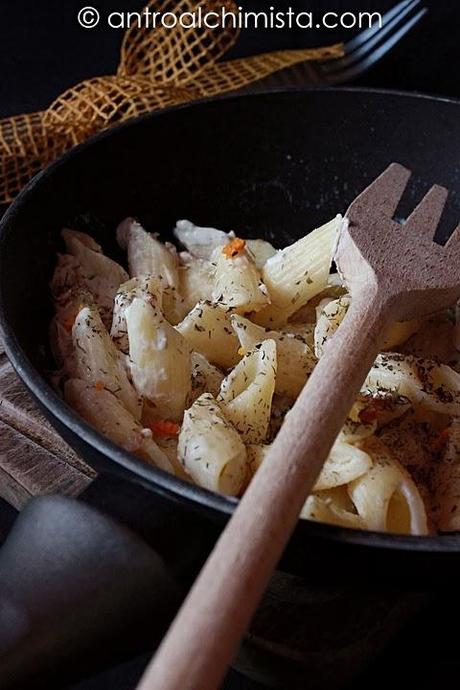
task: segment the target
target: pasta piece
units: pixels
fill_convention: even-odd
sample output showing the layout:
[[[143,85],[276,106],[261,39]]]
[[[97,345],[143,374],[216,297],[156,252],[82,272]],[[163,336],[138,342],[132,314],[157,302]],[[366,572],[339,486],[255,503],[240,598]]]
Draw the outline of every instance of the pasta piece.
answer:
[[[256,239],[252,240],[246,240],[246,248],[249,255],[254,262],[257,269],[262,270],[267,261],[277,253],[277,250],[267,241],[260,239]]]
[[[349,443],[355,444],[376,433],[381,428],[408,413],[412,408],[410,401],[406,398],[392,393],[380,393],[377,395],[366,395],[360,394],[351,409],[341,433],[345,441]]]
[[[352,304],[341,277],[330,270],[333,247],[343,221],[340,216],[281,252],[263,240],[242,240],[229,233],[179,220],[175,233],[187,250],[178,255],[175,247],[160,242],[130,218],[117,228],[118,242],[127,250],[131,280],[120,266],[104,256],[101,246],[87,234],[68,229],[62,232],[68,253],[59,257],[51,285],[55,306],[50,337],[52,349],[61,371],[56,373],[56,382],[68,375],[64,388],[66,400],[94,427],[130,452],[180,478],[229,495],[241,495],[266,457],[286,415]],[[345,527],[422,535],[428,533],[424,496],[430,508],[430,521],[443,531],[460,531],[460,329],[460,306],[422,321],[396,323],[390,330],[378,356],[305,505],[301,517]],[[104,325],[112,327],[110,338]]]
[[[56,303],[62,306],[69,298],[71,292],[78,288],[84,289],[84,280],[80,273],[80,263],[75,257],[69,254],[60,254],[58,256],[52,280],[50,284],[51,292]]]
[[[427,424],[420,424],[414,411],[395,421],[382,429],[379,437],[391,454],[401,465],[409,470],[412,476],[420,477],[433,463],[433,453],[431,449],[436,433],[434,429]]]
[[[259,274],[253,261],[245,250],[236,256],[227,256],[220,247],[213,253],[212,262],[215,267],[214,287],[212,295],[213,301],[232,309],[239,313],[246,313],[254,311],[258,311],[270,301],[266,288],[260,280]]]
[[[341,435],[344,441],[351,444],[357,443],[374,434],[377,429],[377,417],[374,410],[371,406],[373,398],[369,396],[360,395],[352,407],[342,428]]]
[[[432,515],[438,529],[445,532],[460,531],[460,419],[453,420],[447,431],[447,443],[441,461],[435,466],[430,479],[430,487],[433,498],[432,503]]]
[[[84,306],[95,308],[94,300],[88,289],[77,287],[67,291],[61,303],[58,299],[55,303],[56,311],[50,325],[50,343],[54,358],[58,365],[70,376],[74,375],[76,369],[75,356],[72,335],[72,329],[78,314]]]
[[[183,424],[179,437],[178,453],[181,462],[186,470],[197,484],[207,489],[234,496],[238,495],[244,483],[247,470],[246,449],[238,433],[226,419],[215,399],[209,394],[204,394],[185,412]]]
[[[327,284],[334,248],[343,219],[339,216],[330,222],[301,239],[294,244],[280,251],[265,263],[262,273],[262,279],[268,290],[271,300],[271,305],[261,313],[259,323],[263,325],[271,325],[276,328],[286,323],[287,319],[323,290]]]
[[[321,491],[338,487],[357,479],[366,473],[372,467],[372,460],[368,454],[362,450],[346,442],[339,437],[332,448],[314,487],[314,491]]]
[[[250,478],[254,476],[264,460],[271,445],[250,444],[246,446],[247,456],[247,460]]]
[[[445,364],[454,365],[458,365],[460,355],[456,347],[455,338],[455,326],[447,312],[443,312],[423,321],[417,331],[404,345],[402,349],[404,353],[413,355],[419,357],[437,360]]]
[[[388,351],[392,350],[402,345],[413,335],[419,330],[421,324],[420,320],[410,320],[412,321],[398,322],[394,323],[387,334],[384,341],[383,350]]]
[[[106,389],[97,387],[79,379],[71,379],[66,382],[64,390],[66,401],[92,426],[115,443],[144,460],[167,472],[174,474],[173,468],[167,457],[154,442],[150,431],[143,428],[128,410],[123,406],[118,398]]]
[[[128,254],[128,262],[130,275],[134,277],[145,274],[149,274],[160,277],[164,286],[177,286],[177,270],[179,261],[175,248],[171,245],[162,243],[153,235],[145,230],[140,223],[130,217],[119,223],[116,233],[118,242],[122,249],[126,250]]]
[[[151,304],[161,305],[163,290],[161,285],[157,277],[149,275],[133,278],[120,286],[115,298],[112,325],[110,335],[114,342],[120,350],[126,354],[129,352],[129,344],[126,320],[126,311],[136,296]]]
[[[175,236],[191,255],[200,259],[209,260],[213,252],[216,248],[221,247],[229,241],[230,235],[222,231],[212,228],[195,226],[192,222],[185,220],[179,220],[174,231]]]
[[[159,418],[179,421],[182,417],[191,389],[191,371],[190,350],[184,338],[168,323],[159,309],[136,297],[126,311],[126,320],[129,342],[129,366],[136,391],[154,405]]]
[[[324,300],[336,300],[346,295],[347,291],[340,277],[336,272],[329,274],[326,287],[317,295],[304,306],[289,317],[289,325],[296,323],[316,323],[317,319],[317,307]]]
[[[121,355],[111,340],[97,310],[90,307],[84,307],[78,314],[72,329],[72,335],[75,357],[75,377],[83,380],[102,389],[106,389],[117,397],[135,419],[140,419],[141,411],[141,403],[135,391],[128,378]]]
[[[192,403],[204,393],[209,392],[215,397],[218,396],[222,382],[224,379],[224,374],[216,367],[208,362],[204,356],[197,352],[193,352],[191,356],[192,370]]]
[[[92,294],[100,312],[104,324],[110,328],[114,298],[120,284],[128,280],[128,276],[125,270],[114,261],[102,254],[101,249],[90,237],[75,231],[66,229],[61,232],[66,246],[74,261],[69,263],[68,266],[73,266],[72,275],[72,286],[82,285]]]
[[[62,236],[65,242],[69,254],[77,257],[80,250],[80,244],[91,250],[103,254],[102,248],[91,236],[86,233],[74,230],[64,229],[62,232]]]
[[[266,441],[270,421],[272,398],[274,393],[277,362],[276,355],[276,343],[272,340],[266,340],[258,345],[247,355],[241,361],[222,383],[218,400],[225,415],[241,434],[245,443],[257,444]]]
[[[353,529],[366,529],[365,522],[357,513],[342,507],[333,494],[332,495],[328,492],[321,492],[323,493],[310,495],[307,499],[301,512],[300,518]]]
[[[73,230],[64,229],[61,234],[69,254],[78,261],[78,276],[80,280],[92,294],[105,322],[107,315],[111,315],[113,300],[119,285],[128,279],[128,275],[122,267],[103,253],[101,248],[89,235]]]
[[[311,353],[314,358],[314,335],[315,325],[310,323],[295,323],[289,322],[283,327],[281,327],[279,332],[283,334],[288,334],[299,337],[308,346]]]
[[[315,354],[318,359],[322,357],[326,343],[335,333],[346,314],[351,300],[349,296],[345,296],[335,300],[331,300],[326,303],[320,304],[317,309],[317,322],[314,334],[315,350]]]
[[[340,437],[334,445],[315,485],[314,492],[323,491],[343,486],[365,474],[372,466],[372,460],[368,454],[358,448],[347,443]],[[266,445],[247,445],[248,463],[252,477],[264,460],[270,446]]]
[[[258,326],[242,316],[234,315],[230,319],[244,353],[248,352],[259,343],[270,339],[275,341],[277,350],[277,371],[275,387],[276,394],[285,395],[295,398],[299,394],[313,369],[316,363],[316,359],[307,343],[306,339],[299,334],[271,331]]]
[[[149,233],[134,219],[128,218],[117,227],[117,240],[122,248],[127,249],[129,270],[131,277],[147,274],[158,277],[165,288],[178,289],[179,284],[178,273],[178,259],[177,252],[172,245],[162,243]]]
[[[423,501],[415,484],[406,470],[392,458],[384,444],[377,438],[370,438],[363,442],[361,448],[371,456],[374,464],[368,472],[358,479],[349,484],[348,491],[358,513],[363,520],[367,528],[371,530],[420,535],[428,534],[427,517]]]
[[[373,395],[384,392],[391,392],[409,399],[414,405],[418,405],[441,414],[456,416],[460,416],[460,375],[448,366],[429,360],[393,353],[379,355],[367,378],[362,390]]]
[[[238,353],[239,341],[232,327],[228,312],[219,305],[205,301],[198,303],[177,327],[177,331],[186,339],[192,349],[202,354],[210,363],[223,368],[233,367],[240,359]]]
[[[178,438],[154,438],[154,439],[160,449],[167,457],[173,469],[175,476],[189,483],[193,483],[191,476],[186,472],[178,457]]]
[[[213,268],[209,262],[198,259],[182,254],[181,257],[183,263],[179,270],[179,292],[182,297],[177,309],[181,321],[200,301],[211,300],[214,285]]]
[[[250,315],[251,321],[258,325],[268,329],[281,330],[287,325],[290,314],[288,308],[279,307],[273,304],[270,304],[259,312],[255,312]]]
[[[220,230],[214,228],[202,227],[197,226],[187,220],[181,220],[177,222],[174,232],[176,237],[192,256],[201,259],[210,260],[214,250],[225,245],[235,236],[234,233],[226,233]],[[269,242],[260,239],[246,240],[247,249],[257,268],[261,269],[267,260],[277,252]]]
[[[318,358],[322,356],[326,342],[334,335],[345,316],[351,303],[351,297],[346,295],[336,300],[325,301],[319,304],[317,308],[317,324],[315,330],[315,353]],[[393,324],[386,336],[382,348],[384,350],[389,350],[405,343],[420,327],[420,320],[413,320],[406,322],[398,322]]]

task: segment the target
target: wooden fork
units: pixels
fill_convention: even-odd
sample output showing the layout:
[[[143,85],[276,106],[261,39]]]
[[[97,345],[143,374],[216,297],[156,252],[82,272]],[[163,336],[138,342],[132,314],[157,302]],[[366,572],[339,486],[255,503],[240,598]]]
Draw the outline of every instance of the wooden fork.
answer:
[[[445,247],[435,244],[433,237],[447,198],[447,189],[434,186],[402,226],[392,219],[411,173],[399,164],[393,164],[353,202],[346,215],[336,251],[336,261],[352,297],[351,307],[284,423],[268,454],[209,558],[139,687],[143,690],[216,690],[237,648],[299,517],[302,507],[316,480],[353,403],[380,349],[387,330],[393,322],[425,316],[454,304],[460,296],[460,224]]]

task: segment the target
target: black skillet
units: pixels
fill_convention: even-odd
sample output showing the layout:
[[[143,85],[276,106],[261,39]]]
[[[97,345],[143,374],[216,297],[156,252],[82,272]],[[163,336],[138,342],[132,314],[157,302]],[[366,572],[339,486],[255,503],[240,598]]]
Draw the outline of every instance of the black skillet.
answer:
[[[189,485],[149,467],[91,430],[55,393],[47,380],[52,365],[48,344],[48,325],[51,314],[48,284],[60,243],[59,230],[68,224],[91,233],[112,257],[123,260],[114,240],[115,224],[128,215],[136,215],[148,230],[161,233],[163,239],[171,239],[171,229],[178,218],[189,218],[200,224],[239,231],[245,237],[264,237],[280,248],[346,208],[353,198],[393,160],[413,168],[415,176],[398,212],[403,216],[435,181],[453,190],[441,231],[447,237],[460,216],[460,106],[458,102],[404,94],[351,89],[337,90],[316,89],[224,98],[150,115],[98,136],[68,154],[32,181],[3,217],[0,230],[0,315],[6,350],[16,370],[58,431],[95,469],[125,478],[101,499],[90,493],[88,502],[101,505],[154,546],[180,579],[191,578],[234,508],[235,501]],[[457,579],[456,566],[460,558],[460,541],[456,536],[412,538],[355,531],[301,521],[279,566],[284,572],[307,578],[313,588],[312,570],[321,582],[356,580],[357,572],[363,582],[394,583],[407,587]]]

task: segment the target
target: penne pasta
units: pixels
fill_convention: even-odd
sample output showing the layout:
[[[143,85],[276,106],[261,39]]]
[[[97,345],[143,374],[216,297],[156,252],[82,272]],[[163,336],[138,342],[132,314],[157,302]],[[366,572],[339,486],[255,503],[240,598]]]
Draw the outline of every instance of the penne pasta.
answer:
[[[346,314],[351,300],[349,296],[345,296],[335,300],[326,300],[326,303],[321,303],[317,308],[317,320],[314,334],[315,354],[318,359],[323,355],[324,349],[327,342],[337,330],[339,326]]]
[[[456,419],[445,429],[444,438],[446,442],[444,447],[440,447],[442,456],[431,473],[429,481],[432,498],[431,509],[432,516],[440,530],[448,532],[455,531],[460,531],[460,421]]]
[[[157,306],[162,304],[163,289],[159,281],[156,277],[149,275],[145,275],[131,279],[120,286],[115,297],[112,324],[110,335],[113,341],[123,353],[128,354],[129,350],[129,342],[126,321],[126,312],[133,300],[137,297]]]
[[[198,303],[177,327],[177,331],[185,338],[191,348],[205,356],[210,363],[223,368],[231,368],[241,359],[238,353],[239,341],[232,327],[228,311],[220,305],[204,301]]]
[[[333,273],[328,276],[327,286],[304,306],[289,317],[289,324],[296,323],[303,323],[316,324],[318,313],[318,305],[321,303],[327,304],[328,301],[336,300],[347,295],[347,291],[340,277],[337,273]]]
[[[238,433],[228,421],[212,395],[204,394],[185,412],[182,428],[179,437],[178,453],[181,462],[187,472],[199,486],[222,493],[235,496],[240,492],[246,477],[247,469],[246,449]]]
[[[178,457],[178,438],[164,438],[154,438],[155,442],[168,459],[172,467],[175,476],[189,483],[193,483],[191,476],[186,472]]]
[[[243,353],[247,353],[259,343],[270,339],[276,343],[277,353],[277,371],[275,385],[276,394],[289,396],[294,399],[301,391],[316,363],[316,359],[305,338],[299,333],[278,332],[265,329],[238,315],[232,315],[231,324],[238,337]]]
[[[225,415],[240,433],[245,443],[256,444],[266,441],[269,428],[272,400],[275,387],[276,368],[277,364],[276,353],[276,343],[272,340],[266,340],[258,345],[244,357],[222,383],[219,394],[218,401]]]
[[[406,341],[401,349],[402,352],[421,358],[437,360],[441,363],[457,368],[460,360],[460,355],[456,340],[457,329],[454,322],[454,309],[450,314],[446,312],[439,313],[430,318],[423,321],[419,326],[418,330]]]
[[[177,330],[168,323],[159,309],[136,297],[126,311],[126,320],[129,343],[129,367],[134,385],[139,394],[149,401],[154,407],[159,419],[167,419],[180,420],[191,392],[191,355],[189,346]]]
[[[127,218],[117,227],[117,240],[121,247],[127,251],[129,269],[131,277],[147,274],[159,277],[164,285],[177,287],[178,283],[178,254],[172,246],[163,244],[153,235],[147,232],[138,222],[131,218]]]
[[[367,453],[339,438],[334,445],[318,479],[315,485],[314,492],[320,492],[344,486],[350,482],[364,475],[372,466],[372,459]],[[248,462],[252,477],[264,460],[270,446],[253,444],[247,446]]]
[[[343,219],[339,216],[330,222],[309,234],[294,244],[278,252],[266,262],[262,271],[262,279],[268,290],[271,301],[271,305],[266,312],[261,314],[260,324],[275,327],[285,324],[287,319],[323,290],[326,288],[332,260],[333,251]]]
[[[74,376],[100,389],[105,389],[114,394],[135,419],[139,419],[141,412],[141,402],[134,388],[129,381],[121,354],[114,345],[105,327],[97,310],[93,307],[84,307],[78,314],[72,329],[72,336],[74,352],[75,368]]]
[[[50,342],[53,355],[55,360],[60,368],[66,372],[69,376],[74,376],[76,369],[74,346],[72,336],[72,329],[78,314],[83,307],[97,308],[90,292],[85,287],[81,288],[77,286],[68,290],[61,295],[61,299],[55,300],[55,304],[56,312],[52,319],[50,326]]]
[[[97,253],[103,254],[102,248],[91,236],[86,233],[69,229],[64,229],[61,234],[66,246],[68,252],[71,255],[78,258],[79,254],[81,251],[81,245],[88,249]]]
[[[175,236],[191,255],[199,259],[210,260],[214,250],[225,245],[230,240],[230,235],[214,228],[200,227],[187,220],[179,220],[176,225],[174,232]]]
[[[204,356],[197,352],[192,352],[191,358],[192,372],[192,388],[191,401],[193,402],[204,393],[209,392],[216,398],[219,393],[221,385],[224,379],[224,374],[216,367],[208,362]]]
[[[379,355],[364,384],[363,391],[371,395],[387,392],[391,392],[407,398],[414,404],[441,414],[456,416],[460,415],[460,374],[455,371],[448,366],[429,360],[393,353],[388,353]]]
[[[279,252],[266,240],[238,238],[235,234],[178,220],[174,233],[182,248],[163,243],[130,218],[117,227],[117,241],[127,253],[129,272],[104,255],[101,245],[86,233],[70,230],[62,231],[67,253],[58,257],[51,285],[55,310],[50,329],[50,344],[58,367],[53,380],[68,402],[95,428],[126,450],[185,481],[232,496],[241,496],[261,465],[295,401],[343,321],[352,302],[341,275],[331,272],[332,256],[344,220],[339,216]],[[423,535],[432,527],[444,531],[460,531],[460,306],[455,306],[426,320],[393,324],[304,507],[300,517],[341,527]]]
[[[106,389],[97,387],[79,379],[69,379],[65,385],[64,392],[66,401],[92,426],[112,441],[146,461],[167,472],[174,474],[173,467],[167,456],[153,441],[151,430],[143,428],[133,416],[122,404],[118,398]]]
[[[182,321],[186,316],[199,302],[211,300],[214,286],[213,268],[209,262],[200,259],[196,259],[188,255],[187,256],[181,255],[182,264],[179,270],[179,290],[181,297],[180,303],[177,305],[176,310],[179,317],[179,321]]]
[[[346,295],[334,300],[325,300],[318,305],[317,310],[317,322],[315,330],[315,353],[318,358],[322,356],[326,343],[334,334],[345,317],[351,302],[350,296]],[[385,338],[382,346],[382,350],[390,350],[404,344],[420,327],[420,321],[414,320],[415,321],[401,322],[394,323],[389,330]]]
[[[336,497],[328,492],[324,492],[317,494],[313,494],[307,498],[300,515],[301,519],[316,521],[347,528],[356,529],[366,529],[365,522],[357,513],[342,507]]]
[[[177,323],[180,319],[175,310],[176,304],[180,300],[179,287],[179,259],[175,247],[169,243],[163,244],[153,235],[145,231],[143,227],[135,220],[128,218],[117,227],[117,240],[121,247],[127,250],[129,270],[131,277],[143,275],[150,275],[157,279],[163,287],[162,308],[165,314],[173,323]]]
[[[415,484],[407,471],[392,458],[385,445],[377,438],[370,438],[363,442],[361,448],[372,457],[373,465],[369,471],[356,480],[350,483],[348,489],[349,495],[366,526],[370,530],[421,535],[428,534],[427,517],[423,501]]]
[[[129,279],[125,270],[115,262],[103,254],[101,248],[88,235],[64,228],[62,235],[71,258],[64,257],[58,264],[52,284],[52,289],[56,297],[66,286],[66,280],[74,287],[79,286],[89,291],[98,307],[105,326],[110,327],[112,317],[113,301],[119,285]]]
[[[253,261],[256,267],[259,271],[263,269],[267,261],[275,255],[277,251],[269,242],[259,239],[254,240],[246,240],[246,249],[249,256]]]
[[[244,251],[235,256],[228,255],[219,247],[213,254],[211,262],[214,266],[214,286],[212,294],[213,301],[239,313],[248,313],[254,311],[259,311],[270,302],[266,288],[261,281],[259,273],[252,258]]]
[[[359,448],[347,443],[340,436],[334,445],[315,485],[314,491],[322,491],[342,486],[357,479],[365,474],[372,466],[372,459],[368,454]]]

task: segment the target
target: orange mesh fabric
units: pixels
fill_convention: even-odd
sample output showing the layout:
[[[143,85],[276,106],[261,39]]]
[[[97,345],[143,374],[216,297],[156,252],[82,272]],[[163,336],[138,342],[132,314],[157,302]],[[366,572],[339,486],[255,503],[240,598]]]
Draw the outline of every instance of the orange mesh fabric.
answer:
[[[238,39],[239,30],[229,21],[226,26],[217,29],[201,28],[184,28],[179,24],[174,28],[144,26],[140,28],[133,24],[126,32],[122,45],[120,64],[116,75],[97,77],[83,82],[69,89],[53,102],[46,112],[17,116],[0,120],[0,205],[10,203],[25,184],[39,171],[74,145],[103,129],[148,112],[200,98],[238,90],[287,67],[309,60],[325,60],[343,56],[343,45],[307,50],[288,50],[224,62],[218,62]],[[232,0],[151,0],[145,9],[163,13],[170,12],[177,16],[195,12],[201,7],[202,13],[224,9],[230,13],[237,13],[237,4]]]
[[[175,105],[197,97],[192,90],[166,85],[159,85],[145,79],[108,76],[85,81],[68,90],[55,101],[44,115],[43,119],[46,126],[58,132],[65,132],[78,143],[92,134],[107,127],[156,109]]]
[[[120,65],[117,73],[122,76],[141,76],[158,83],[186,84],[204,68],[218,60],[234,45],[240,32],[230,25],[216,29],[202,28],[184,28],[179,25],[173,29],[161,27],[154,29],[138,29],[135,25],[127,30],[122,44]],[[178,0],[150,0],[146,8],[162,13],[171,12],[177,16],[196,12],[200,9],[204,12],[218,11],[223,7],[230,13],[237,13],[237,4],[231,0]]]

